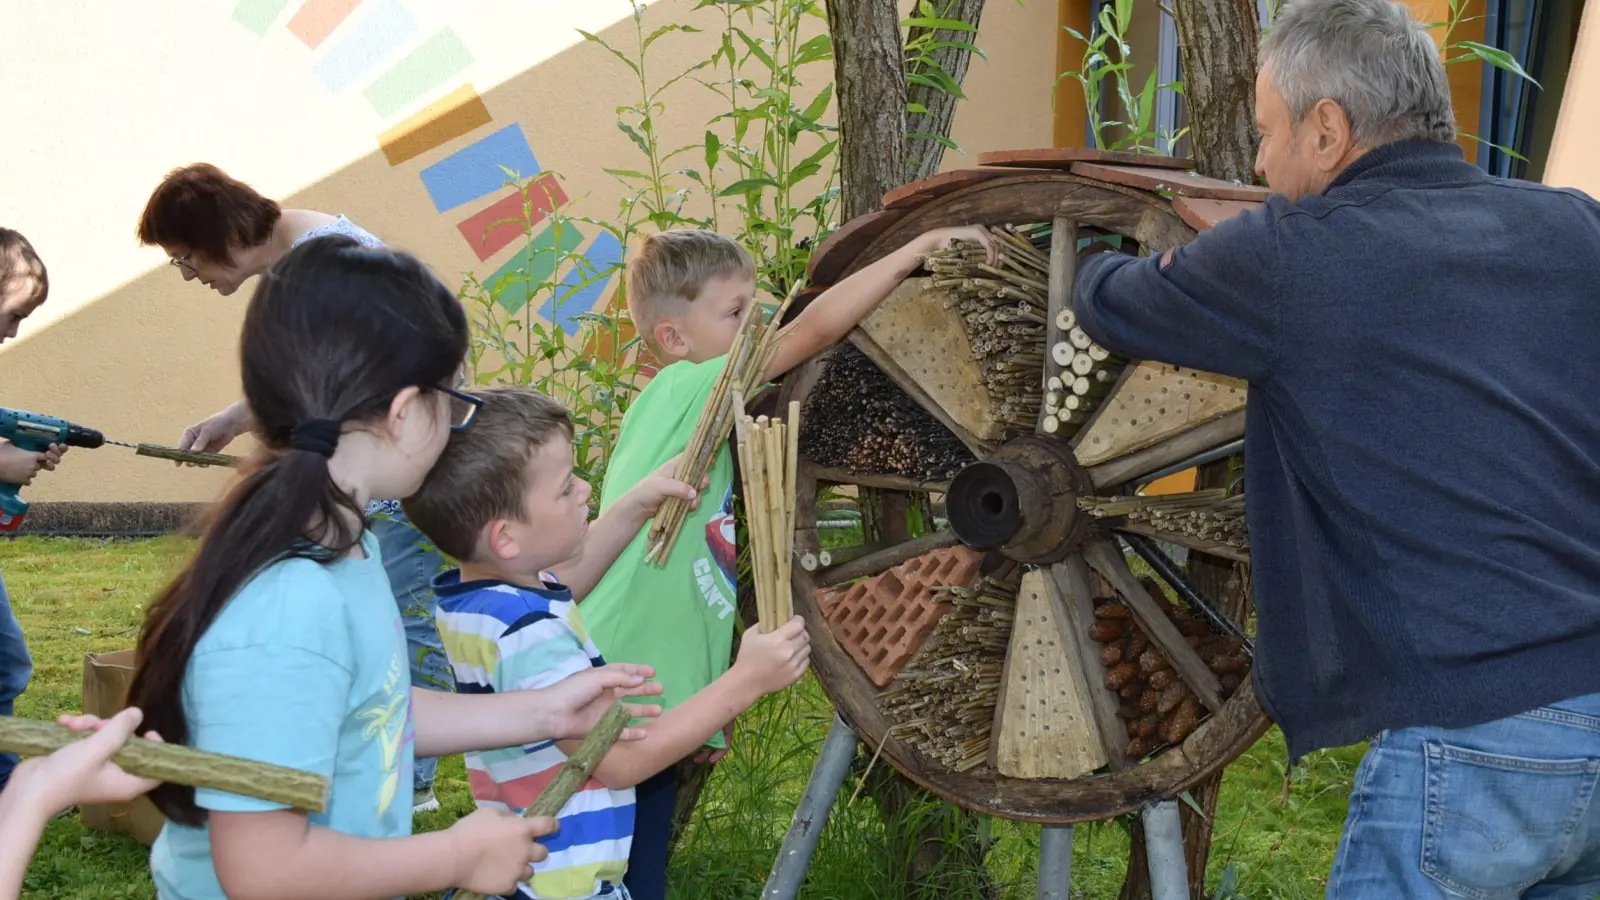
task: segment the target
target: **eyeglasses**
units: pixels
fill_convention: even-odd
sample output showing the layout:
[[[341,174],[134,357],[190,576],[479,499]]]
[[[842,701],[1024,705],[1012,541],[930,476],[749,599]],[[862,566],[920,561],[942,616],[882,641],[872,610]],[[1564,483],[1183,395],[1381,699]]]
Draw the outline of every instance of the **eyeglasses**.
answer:
[[[187,261],[192,254],[187,254],[181,258],[169,258],[168,264],[179,269],[187,274],[198,274],[198,270]]]
[[[450,418],[452,431],[461,431],[470,426],[483,404],[482,398],[449,388],[440,388],[450,399]]]

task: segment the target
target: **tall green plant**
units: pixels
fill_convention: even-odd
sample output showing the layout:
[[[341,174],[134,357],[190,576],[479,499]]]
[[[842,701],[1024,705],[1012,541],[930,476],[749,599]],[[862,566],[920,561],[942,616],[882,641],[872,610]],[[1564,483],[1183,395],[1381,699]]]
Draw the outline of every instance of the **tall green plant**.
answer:
[[[1070,78],[1078,82],[1083,90],[1091,134],[1098,149],[1153,153],[1162,153],[1162,143],[1171,148],[1187,131],[1187,127],[1168,133],[1159,132],[1153,126],[1159,90],[1170,89],[1181,94],[1182,82],[1159,83],[1158,70],[1154,65],[1141,87],[1136,88],[1129,73],[1134,68],[1132,47],[1126,38],[1132,26],[1133,0],[1117,0],[1101,8],[1091,39],[1067,25],[1062,28],[1086,46],[1080,69],[1062,73],[1056,80],[1053,90],[1058,90],[1062,81]],[[1127,121],[1104,119],[1103,101],[1108,95],[1117,98]]]
[[[1529,74],[1509,52],[1474,41],[1464,40],[1452,40],[1452,36],[1459,25],[1482,18],[1466,15],[1468,0],[1448,0],[1450,15],[1446,22],[1432,24],[1430,28],[1444,27],[1440,43],[1443,60],[1447,66],[1473,62],[1489,65],[1519,78],[1525,79],[1541,90],[1543,86]],[[1511,148],[1499,145],[1467,132],[1461,132],[1462,136],[1504,152],[1517,159],[1527,163],[1526,158]]]

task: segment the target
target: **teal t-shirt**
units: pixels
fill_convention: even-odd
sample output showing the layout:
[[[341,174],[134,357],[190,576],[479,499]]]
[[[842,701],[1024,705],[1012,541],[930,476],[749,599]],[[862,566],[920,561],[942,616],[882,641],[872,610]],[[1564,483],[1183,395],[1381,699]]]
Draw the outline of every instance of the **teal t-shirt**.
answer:
[[[729,667],[736,602],[736,547],[732,503],[732,455],[725,442],[714,458],[699,507],[689,514],[665,565],[646,562],[648,527],[640,531],[580,606],[593,640],[607,660],[652,665],[664,690],[658,701],[666,711],[708,686]],[[602,488],[601,512],[673,457],[684,451],[726,361],[726,355],[703,363],[677,362],[662,369],[649,383],[625,416]],[[720,733],[707,743],[720,748],[725,744]]]
[[[237,591],[202,637],[185,671],[183,705],[193,747],[313,772],[330,778],[328,811],[310,815],[310,824],[368,838],[402,837],[411,834],[413,749],[409,671],[401,622],[380,557],[378,542],[369,530],[361,538],[365,558],[345,558],[325,563],[303,558],[283,559],[266,567]],[[211,856],[209,829],[166,823],[151,851],[152,876],[162,900],[224,899]],[[196,803],[208,811],[249,812],[282,809],[282,805],[211,790],[196,790]]]

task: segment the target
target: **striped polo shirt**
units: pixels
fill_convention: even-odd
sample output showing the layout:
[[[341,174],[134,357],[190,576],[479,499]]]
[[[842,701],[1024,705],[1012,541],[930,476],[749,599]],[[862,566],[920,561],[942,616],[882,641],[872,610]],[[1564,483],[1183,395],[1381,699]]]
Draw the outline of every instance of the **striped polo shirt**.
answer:
[[[488,693],[546,688],[568,676],[605,663],[587,633],[568,588],[548,580],[540,590],[497,581],[461,582],[458,569],[439,575],[433,582],[438,599],[437,626],[459,693]],[[560,829],[542,841],[550,855],[535,867],[532,880],[521,885],[520,896],[542,900],[568,900],[613,894],[621,884],[630,852],[635,812],[635,790],[610,790],[592,777],[558,814]],[[523,746],[464,754],[471,790],[478,806],[496,806],[520,813],[556,775],[567,757],[551,740]]]

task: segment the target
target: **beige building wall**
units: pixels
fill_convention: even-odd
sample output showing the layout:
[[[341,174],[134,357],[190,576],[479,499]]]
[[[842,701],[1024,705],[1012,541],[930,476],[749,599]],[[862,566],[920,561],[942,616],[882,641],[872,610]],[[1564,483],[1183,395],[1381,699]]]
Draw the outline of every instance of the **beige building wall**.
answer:
[[[629,70],[577,32],[591,30],[626,50],[634,46],[634,21],[625,0],[168,0],[159,4],[62,1],[11,4],[0,41],[7,72],[7,139],[0,142],[0,223],[28,234],[51,269],[51,299],[0,352],[0,405],[65,417],[126,441],[174,444],[185,427],[237,398],[236,344],[250,285],[227,299],[180,278],[158,249],[137,247],[133,230],[148,194],[170,168],[195,161],[211,162],[288,206],[345,214],[389,242],[419,254],[452,286],[471,272],[486,280],[515,254],[517,242],[484,256],[472,248],[459,226],[513,193],[509,188],[482,189],[483,166],[534,158],[540,171],[559,173],[572,215],[614,216],[624,191],[603,169],[637,167],[639,153],[617,127],[615,108],[638,95]],[[1056,16],[1054,3],[990,3],[980,41],[990,59],[974,61],[954,135],[969,157],[947,154],[946,167],[972,164],[978,151],[1050,144]],[[178,467],[108,447],[71,453],[59,471],[43,475],[24,495],[33,501],[207,500],[225,486],[229,473]],[[645,32],[670,21],[694,24],[701,33],[667,35],[651,48],[651,77],[659,79],[711,54],[721,39],[722,15],[685,0],[655,0],[643,15]],[[720,101],[690,80],[668,92],[661,126],[668,147],[698,141]],[[420,113],[443,102],[454,112],[417,131]],[[609,249],[590,226],[578,250],[605,256]],[[808,69],[808,91],[831,80],[830,63]],[[610,286],[587,299],[602,305],[610,298]]]

